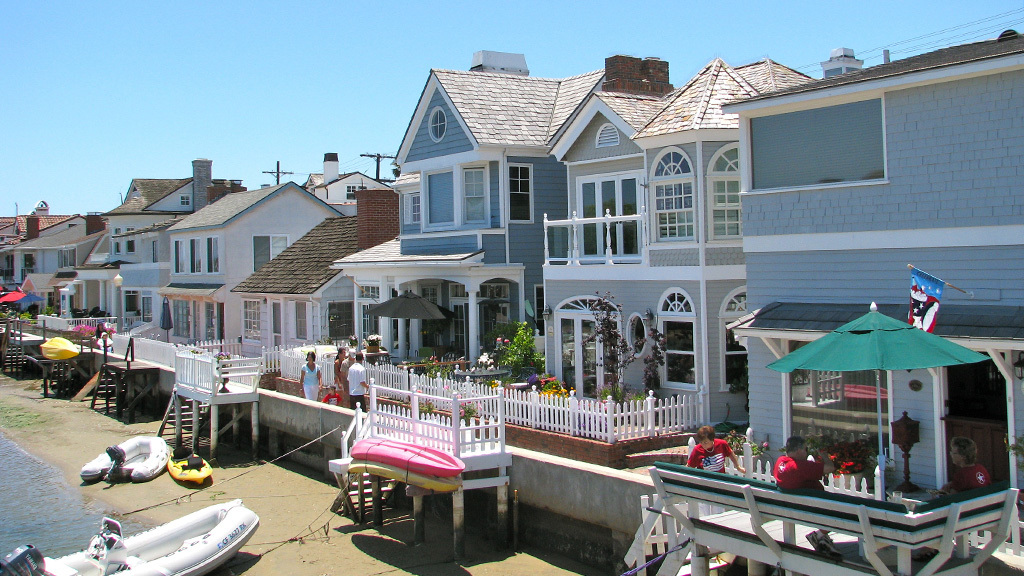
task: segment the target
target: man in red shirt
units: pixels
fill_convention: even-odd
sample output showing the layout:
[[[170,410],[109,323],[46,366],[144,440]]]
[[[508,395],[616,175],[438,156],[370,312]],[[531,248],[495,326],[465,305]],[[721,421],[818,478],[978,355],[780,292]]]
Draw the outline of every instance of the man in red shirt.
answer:
[[[836,469],[830,457],[823,452],[819,454],[816,461],[808,460],[808,454],[805,439],[799,436],[793,436],[788,439],[785,446],[786,454],[777,459],[773,473],[777,486],[782,490],[808,489],[825,490],[821,480],[826,474],[830,474]],[[817,530],[808,534],[807,538],[816,551],[835,557],[842,557],[826,530]]]
[[[957,468],[953,475],[952,481],[943,486],[941,491],[947,493],[955,493],[991,485],[991,477],[985,467],[981,464],[976,462],[977,454],[977,445],[972,439],[960,436],[951,438],[950,445],[950,456],[953,463]]]

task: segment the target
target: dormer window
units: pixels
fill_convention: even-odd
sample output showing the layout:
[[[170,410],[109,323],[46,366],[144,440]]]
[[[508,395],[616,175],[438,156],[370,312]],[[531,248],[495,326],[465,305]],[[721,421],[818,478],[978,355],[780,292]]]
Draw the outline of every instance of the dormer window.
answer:
[[[180,197],[180,204],[181,206],[186,207],[191,206],[191,198],[189,195],[183,194]]]
[[[430,136],[434,142],[440,142],[445,135],[447,122],[446,115],[443,109],[439,107],[435,107],[431,112],[430,117],[429,128]]]
[[[599,148],[616,146],[620,144],[618,131],[611,123],[605,123],[600,129],[597,135],[595,147]]]

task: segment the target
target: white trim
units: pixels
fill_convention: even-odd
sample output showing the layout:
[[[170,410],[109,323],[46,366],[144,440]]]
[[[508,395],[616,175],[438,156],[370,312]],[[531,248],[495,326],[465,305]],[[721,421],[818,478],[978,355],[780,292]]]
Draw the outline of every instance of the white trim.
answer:
[[[745,284],[732,290],[723,298],[719,308],[718,318],[720,331],[719,346],[720,381],[719,392],[728,392],[729,388],[729,384],[726,377],[727,363],[727,352],[726,345],[728,328],[728,324],[734,322],[748,313],[746,310],[737,312],[730,312],[725,309],[727,304],[731,302],[740,294],[746,294],[747,288]],[[749,374],[749,350],[744,346],[748,359],[748,376]]]
[[[439,93],[465,134],[474,149],[478,148],[479,144],[435,75],[431,73],[407,128],[398,152],[396,162],[408,172],[418,171],[414,168],[407,168],[405,160],[414,141],[418,128],[427,112],[432,96],[435,91]]]
[[[430,111],[428,117],[428,134],[433,142],[438,143],[442,142],[447,133],[448,124],[447,115],[442,106],[434,106]],[[439,135],[435,133],[435,126],[434,119],[439,113],[443,122],[443,129]],[[440,126],[441,122],[438,122],[438,126]]]
[[[508,205],[507,216],[504,220],[510,224],[533,224],[535,221],[534,213],[535,205],[535,181],[534,177],[535,171],[535,164],[516,162],[506,162],[506,166],[504,176],[505,190],[507,191]],[[521,168],[527,168],[529,171],[529,185],[530,189],[529,194],[529,219],[523,220],[515,219],[514,221],[511,217],[511,185],[510,187],[511,176],[510,172],[512,167]]]
[[[886,178],[882,179],[840,182],[824,184],[814,184],[798,186],[758,189],[752,189],[744,188],[744,186],[749,186],[749,181],[745,183],[741,180],[741,194],[767,194],[824,190],[853,187],[889,185],[890,181]],[[747,174],[747,169],[742,169],[743,173]]]
[[[609,122],[605,122],[599,129],[595,137],[594,148],[605,148],[618,146],[620,144],[619,131],[614,125]]]
[[[485,229],[463,229],[445,230],[443,236],[446,237],[493,235],[504,234],[505,230],[501,228],[487,228]],[[425,232],[421,233],[405,234],[400,237],[402,240],[421,239],[436,239],[439,235],[435,232]]]
[[[742,205],[742,184],[740,176],[742,168],[739,162],[739,146],[738,142],[720,146],[709,161],[705,176],[707,183],[707,201],[705,205],[708,221],[708,241],[717,245],[721,242],[733,241],[741,242],[743,234]],[[714,231],[715,225],[714,212],[716,208],[715,199],[715,183],[736,180],[738,188],[740,217],[739,221],[740,231],[739,235],[726,235],[720,238],[716,236]],[[737,168],[735,172],[717,172],[713,170],[717,161],[733,149],[737,150]],[[723,210],[732,210],[737,208],[723,207]]]
[[[461,207],[461,219],[456,220],[463,225],[490,225],[490,176],[489,164],[485,164],[479,165],[468,165],[459,167],[460,178],[459,195],[460,202],[456,202],[457,207]],[[478,171],[482,172],[482,179],[483,189],[482,193],[483,207],[483,214],[481,220],[469,220],[467,215],[466,206],[467,199],[465,182],[466,174],[470,171]]]
[[[980,61],[925,70],[829,88],[759,100],[723,105],[723,111],[728,114],[747,112],[743,117],[750,117],[781,113],[786,111],[817,107],[818,106],[805,106],[808,102],[827,99],[849,99],[848,101],[878,97],[878,93],[888,91],[901,90],[924,85],[1024,69],[1024,54],[1015,54],[1007,56],[994,57]],[[857,96],[866,92],[875,92],[866,98]]]
[[[461,208],[456,200],[459,191],[462,187],[456,181],[456,170],[461,174],[461,168],[458,166],[446,166],[446,167],[435,171],[427,172],[421,172],[421,222],[420,227],[422,231],[436,231],[447,230],[456,227],[461,213]],[[453,212],[451,221],[442,222],[434,224],[430,222],[430,212],[429,208],[430,202],[429,179],[430,175],[443,174],[449,172],[452,176],[452,192]]]
[[[565,155],[587,127],[596,115],[600,113],[609,122],[629,137],[636,133],[635,129],[631,126],[599,98],[591,94],[583,107],[565,130],[551,145],[550,154],[555,156],[559,161],[563,160]]]
[[[661,147],[676,146],[695,143],[699,141],[711,142],[736,141],[738,137],[738,128],[710,128],[697,130],[688,130],[655,136],[635,137],[634,141],[645,150],[653,150]]]
[[[640,153],[635,153],[620,155],[610,157],[573,161],[562,161],[566,166],[571,167],[600,163],[606,163],[612,161],[617,161],[632,158],[638,158],[646,156],[644,152],[638,152]]]
[[[588,265],[584,266],[552,265],[544,265],[543,270],[545,280],[558,281],[579,281],[582,277],[589,281],[629,281],[633,282],[646,281],[699,281],[702,277],[709,281],[724,280],[746,280],[746,269],[744,265],[713,266],[704,267],[696,266],[663,266],[653,267],[646,264],[616,264],[614,265]]]
[[[745,253],[802,252],[811,251],[834,251],[898,249],[959,247],[1014,246],[1024,245],[1024,225],[1006,225],[1002,226],[989,226],[900,230],[798,234],[785,234],[765,236],[746,236],[743,243]]]

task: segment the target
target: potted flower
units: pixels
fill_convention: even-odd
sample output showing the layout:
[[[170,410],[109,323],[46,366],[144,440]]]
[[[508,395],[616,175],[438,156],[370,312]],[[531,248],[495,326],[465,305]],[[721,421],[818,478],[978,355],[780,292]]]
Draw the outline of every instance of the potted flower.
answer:
[[[356,335],[352,335],[348,337],[348,341],[349,347],[353,349],[357,348],[359,344],[359,340],[357,336]]]
[[[378,334],[372,334],[366,337],[365,343],[365,347],[367,352],[371,353],[375,353],[379,352],[382,342],[382,337]]]

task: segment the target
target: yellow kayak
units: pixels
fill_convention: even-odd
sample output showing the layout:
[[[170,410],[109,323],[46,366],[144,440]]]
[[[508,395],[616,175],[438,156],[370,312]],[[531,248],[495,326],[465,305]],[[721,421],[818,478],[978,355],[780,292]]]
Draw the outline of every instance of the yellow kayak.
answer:
[[[192,454],[188,447],[175,449],[174,453],[168,461],[167,466],[168,471],[171,477],[179,481],[186,481],[201,484],[212,474],[212,469],[208,462],[196,455]]]
[[[347,471],[352,474],[366,473],[383,477],[394,479],[407,484],[440,492],[453,492],[462,486],[462,480],[461,476],[443,478],[435,476],[409,472],[400,467],[372,462],[353,460]]]
[[[48,359],[53,360],[64,360],[72,358],[79,354],[79,347],[66,339],[59,337],[55,337],[47,340],[41,345],[42,354]]]

